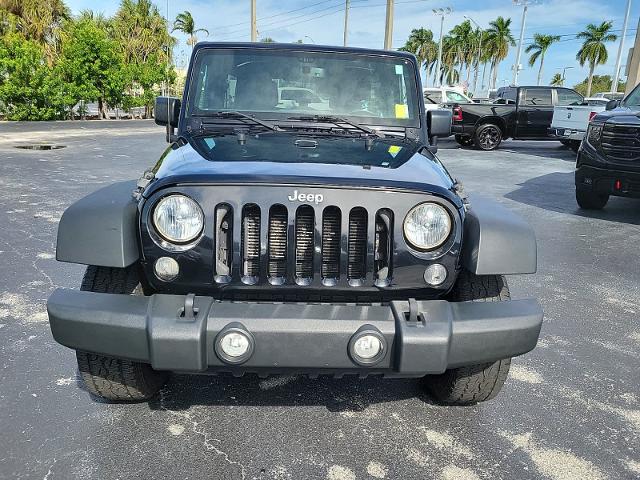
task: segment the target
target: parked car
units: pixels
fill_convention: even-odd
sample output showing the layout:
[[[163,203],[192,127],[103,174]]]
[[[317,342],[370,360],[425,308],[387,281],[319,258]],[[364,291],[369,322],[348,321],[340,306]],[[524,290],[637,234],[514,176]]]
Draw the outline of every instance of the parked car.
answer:
[[[621,101],[624,97],[624,93],[622,92],[600,92],[593,95],[593,98],[601,98],[609,100],[616,100]]]
[[[320,97],[312,89],[297,87],[278,87],[278,101],[277,108],[282,108],[292,110],[305,110],[323,112],[329,111],[330,109],[329,101]]]
[[[619,196],[640,198],[640,84],[618,105],[617,99],[609,101],[606,111],[599,113],[592,118],[585,138],[578,152],[575,175],[576,199],[579,206],[585,209],[603,209],[611,196]]]
[[[453,123],[452,130],[458,143],[463,146],[474,146],[483,150],[495,150],[504,139],[510,138],[518,140],[550,140],[548,131],[551,126],[554,106],[581,104],[584,98],[573,90],[560,87],[532,86],[522,86],[520,87],[502,87],[498,90],[497,99],[491,104],[461,104],[453,107]]]
[[[549,130],[549,135],[577,152],[586,133],[590,120],[598,113],[604,111],[609,100],[605,98],[585,98],[582,105],[560,106],[555,106],[551,126]]]
[[[110,185],[72,204],[63,214],[58,229],[57,260],[88,265],[80,290],[56,289],[46,303],[54,339],[76,351],[80,374],[89,393],[114,401],[148,400],[162,387],[169,371],[266,375],[285,372],[365,376],[418,377],[437,400],[447,404],[473,404],[493,398],[504,384],[512,358],[535,348],[542,322],[542,309],[535,299],[511,300],[504,275],[532,273],[536,271],[536,241],[532,228],[500,204],[480,197],[467,199],[435,155],[437,138],[451,133],[451,111],[424,111],[417,58],[408,53],[310,45],[199,43],[194,50],[183,99],[161,97],[156,101],[155,122],[166,127],[170,144],[156,164],[138,180]],[[322,88],[332,110],[323,115],[307,115],[279,107],[278,84],[289,83]]]
[[[423,93],[427,110],[437,108],[442,108],[442,105],[465,103],[473,103],[472,99],[465,95],[461,88],[451,87],[431,87],[423,89]],[[431,105],[437,105],[434,107]]]

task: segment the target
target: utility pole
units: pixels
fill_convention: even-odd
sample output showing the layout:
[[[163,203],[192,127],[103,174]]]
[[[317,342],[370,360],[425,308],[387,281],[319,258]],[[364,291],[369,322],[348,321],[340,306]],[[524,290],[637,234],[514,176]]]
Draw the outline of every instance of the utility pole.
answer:
[[[617,92],[620,73],[621,61],[628,24],[631,6],[631,0],[627,0],[627,5],[626,12],[624,20],[623,27],[618,50],[615,69],[614,76],[612,84],[611,91],[613,93]]]
[[[386,15],[385,35],[384,42],[384,50],[392,50],[393,22],[393,16],[394,0],[387,0]]]
[[[440,8],[431,10],[436,15],[441,16],[441,26],[440,31],[439,46],[437,64],[436,69],[437,83],[440,88],[442,85],[442,81],[441,68],[442,62],[443,40],[443,33],[444,19],[445,15],[450,14],[453,10],[449,7],[444,8]]]
[[[349,14],[350,0],[345,0],[345,8],[344,25],[343,42],[343,46],[347,47],[348,31],[348,18]]]
[[[518,44],[517,55],[515,64],[513,68],[514,70],[513,83],[516,87],[518,84],[518,79],[524,36],[526,17],[528,6],[538,2],[535,0],[513,0],[514,5],[519,6],[523,6],[523,10],[520,35]]]
[[[257,42],[257,23],[256,14],[257,16],[256,9],[256,0],[250,0],[251,2],[251,42]]]

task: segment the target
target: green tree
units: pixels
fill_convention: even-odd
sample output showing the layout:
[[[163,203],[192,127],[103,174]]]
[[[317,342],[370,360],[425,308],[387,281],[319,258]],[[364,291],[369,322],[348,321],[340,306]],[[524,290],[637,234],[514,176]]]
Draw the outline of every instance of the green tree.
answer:
[[[599,25],[589,24],[584,31],[577,34],[576,38],[584,40],[582,45],[576,56],[576,58],[582,67],[588,62],[589,70],[588,81],[586,91],[586,96],[590,96],[592,88],[592,82],[596,65],[606,64],[608,58],[608,54],[605,42],[612,42],[617,39],[617,35],[611,33],[612,25],[612,21],[604,21]]]
[[[149,0],[122,0],[113,20],[113,30],[115,39],[122,53],[129,85],[129,94],[139,99],[139,103],[128,100],[127,105],[145,105],[145,116],[150,116],[153,103],[159,85],[168,86],[176,76],[172,64],[172,50],[176,43],[176,39],[167,32],[167,23],[160,13],[157,7]]]
[[[612,92],[612,77],[608,75],[594,75],[591,79],[591,90],[588,94],[587,91],[589,84],[589,77],[586,78],[581,82],[575,85],[574,88],[577,92],[587,97],[591,95],[591,93]],[[625,91],[625,82],[619,81],[617,91]]]
[[[47,63],[44,48],[35,41],[25,39],[21,34],[9,33],[0,38],[0,80],[0,105],[7,120],[52,120],[65,118],[66,113],[73,102],[68,92],[68,87],[57,74]]]
[[[540,59],[539,69],[537,79],[537,85],[540,85],[542,80],[543,67],[545,55],[550,46],[554,43],[560,40],[560,36],[554,35],[545,35],[536,33],[534,36],[534,40],[526,49],[526,53],[532,53],[529,59],[529,66],[533,67],[536,61]]]
[[[515,40],[510,30],[511,18],[505,19],[500,15],[496,20],[492,21],[487,31],[487,40],[486,47],[489,53],[489,57],[491,62],[491,88],[495,88],[497,83],[498,67],[499,63],[507,57],[510,46],[515,46]]]
[[[210,32],[206,29],[202,28],[196,28],[194,19],[189,11],[185,11],[178,14],[173,24],[172,32],[177,30],[182,32],[188,36],[187,44],[191,46],[192,50],[198,40],[197,41],[196,33],[203,32],[208,36]]]
[[[477,42],[474,31],[469,20],[466,20],[460,24],[454,26],[448,34],[449,38],[445,45],[447,48],[447,52],[445,55],[450,61],[450,67],[460,66],[460,70],[466,68],[466,76],[465,80],[468,84],[470,80],[471,71],[473,60],[477,50]]]
[[[412,30],[404,46],[400,48],[401,51],[405,51],[414,54],[418,60],[420,65],[424,67],[426,72],[425,86],[429,83],[429,73],[432,66],[437,60],[438,50],[438,44],[434,41],[432,31],[424,28],[420,28]]]
[[[94,21],[86,18],[70,24],[63,43],[59,66],[67,82],[72,85],[76,100],[97,100],[101,118],[107,118],[107,105],[116,106],[122,103],[125,84],[124,66],[121,55],[114,40],[108,37],[107,32]]]
[[[61,31],[64,21],[70,18],[70,12],[63,0],[0,0],[0,10],[4,10],[11,17],[11,21],[14,31],[21,33],[26,39],[34,41],[44,48],[49,64],[52,65],[59,51]]]
[[[265,37],[261,39],[260,42],[265,43],[276,43],[276,41],[271,37]]]
[[[562,74],[558,73],[555,73],[552,78],[550,84],[552,86],[563,86],[564,83],[564,79],[562,78]]]

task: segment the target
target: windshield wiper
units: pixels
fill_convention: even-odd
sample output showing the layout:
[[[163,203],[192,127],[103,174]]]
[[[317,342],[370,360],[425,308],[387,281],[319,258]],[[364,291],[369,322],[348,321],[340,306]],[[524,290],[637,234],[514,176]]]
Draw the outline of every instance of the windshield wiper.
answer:
[[[379,138],[385,138],[384,134],[374,129],[368,127],[348,120],[341,117],[329,115],[311,115],[307,116],[295,116],[289,117],[286,119],[318,123],[331,123],[339,127],[343,124],[349,125],[359,131]]]
[[[264,127],[272,131],[283,131],[280,127],[270,122],[259,119],[254,116],[250,115],[237,111],[219,111],[217,112],[208,112],[205,114],[196,115],[197,117],[212,118],[230,118],[242,120],[248,120],[256,124]]]

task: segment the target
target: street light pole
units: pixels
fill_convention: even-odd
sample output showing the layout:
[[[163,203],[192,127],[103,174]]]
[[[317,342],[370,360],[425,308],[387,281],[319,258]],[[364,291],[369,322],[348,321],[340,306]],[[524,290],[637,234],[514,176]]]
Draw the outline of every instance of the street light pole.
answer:
[[[568,69],[572,69],[575,67],[571,66],[566,66],[562,68],[562,85],[563,87],[565,82],[566,76],[566,70]]]
[[[443,86],[442,85],[441,64],[442,66],[443,40],[443,35],[444,17],[452,12],[452,9],[448,7],[444,8],[440,8],[431,10],[436,15],[441,16],[441,23],[439,44],[438,55],[436,70],[437,81],[439,87]]]
[[[520,64],[523,42],[524,38],[524,34],[526,19],[526,15],[528,8],[530,4],[536,3],[536,0],[513,0],[514,5],[519,6],[523,6],[523,10],[520,35],[518,45],[516,61],[514,68],[513,84],[517,87]]]
[[[345,0],[345,10],[344,25],[343,42],[343,46],[347,47],[348,29],[348,20],[349,14],[350,0]]]
[[[384,44],[384,50],[392,50],[393,22],[393,18],[394,0],[387,0],[386,15],[385,35]]]
[[[630,13],[631,5],[631,0],[627,0],[627,5],[626,12],[624,20],[623,27],[618,50],[615,69],[614,76],[612,84],[611,91],[613,93],[617,92],[620,73],[621,61],[624,45],[625,38],[627,31],[629,17]]]

